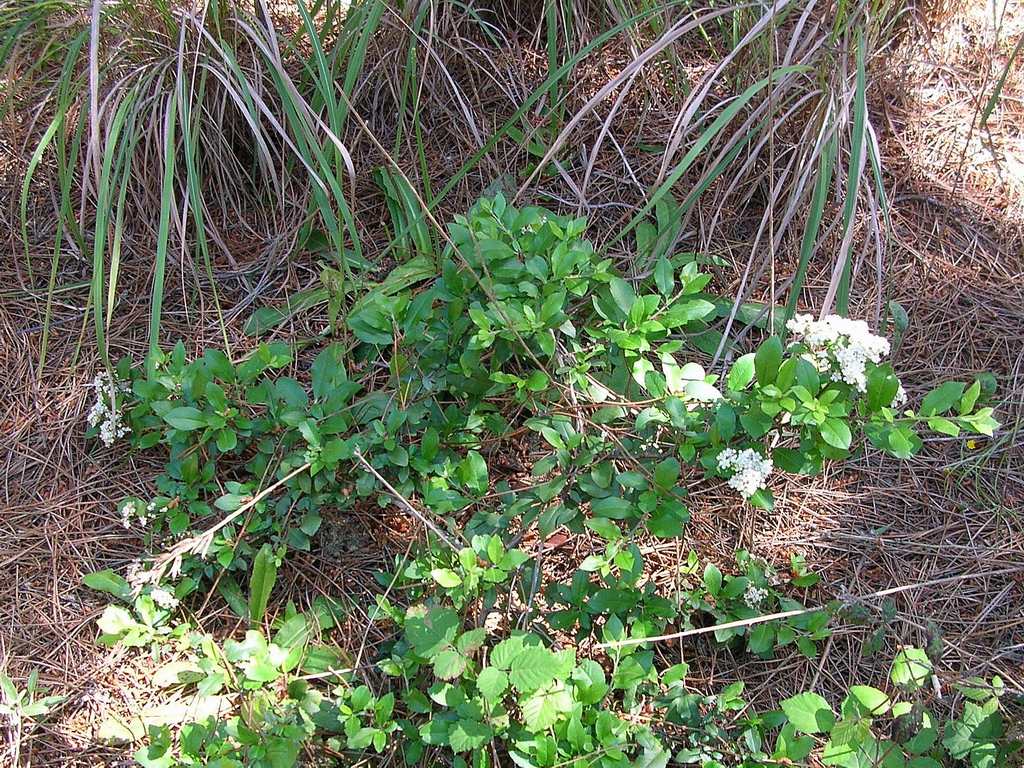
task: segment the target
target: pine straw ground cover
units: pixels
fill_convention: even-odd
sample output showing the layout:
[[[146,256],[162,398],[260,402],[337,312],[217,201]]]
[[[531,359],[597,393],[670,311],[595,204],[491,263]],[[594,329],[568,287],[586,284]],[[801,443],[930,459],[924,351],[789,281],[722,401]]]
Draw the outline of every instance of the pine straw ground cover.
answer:
[[[782,567],[795,552],[826,577],[811,596],[818,602],[920,584],[890,597],[882,651],[868,658],[863,647],[880,622],[839,624],[816,661],[793,652],[770,661],[735,656],[708,642],[664,643],[658,652],[691,662],[691,684],[712,689],[742,677],[750,699],[767,706],[808,687],[836,697],[854,682],[883,676],[895,647],[944,642],[937,695],[946,681],[997,673],[1018,695],[1024,691],[1024,441],[1018,433],[1024,402],[1024,224],[1021,218],[1020,82],[1008,80],[1003,107],[983,131],[977,126],[978,98],[1005,62],[975,8],[935,17],[941,33],[910,38],[878,76],[879,90],[873,96],[892,193],[892,237],[883,288],[911,317],[893,360],[919,395],[941,381],[991,370],[1000,382],[998,411],[1005,428],[994,441],[932,440],[912,462],[885,462],[873,451],[809,481],[775,483],[777,502],[772,513],[743,508],[717,485],[702,484],[691,492],[693,519],[683,541],[652,545],[643,555],[668,573],[693,550],[727,568],[736,549],[745,548]],[[108,716],[134,713],[159,700],[145,655],[97,648],[95,622],[107,601],[81,584],[83,574],[109,567],[121,571],[143,546],[138,534],[122,528],[116,508],[124,496],[145,496],[159,468],[146,457],[84,440],[85,416],[94,393],[86,387],[98,367],[83,311],[87,288],[73,288],[55,298],[49,362],[40,376],[37,367],[45,298],[26,294],[13,204],[2,227],[10,233],[8,256],[0,265],[0,358],[2,368],[3,512],[0,523],[0,667],[17,681],[36,668],[45,687],[69,698],[31,734],[5,733],[10,747],[19,738],[21,760],[36,766],[120,765],[130,762],[124,749],[103,745],[97,732]],[[352,610],[332,639],[355,655],[382,640],[365,615],[376,571],[406,551],[421,527],[396,508],[383,514],[371,508],[326,521],[310,553],[292,552],[278,582],[279,598],[307,606],[316,595],[346,595]],[[236,265],[217,264],[221,301],[229,313],[228,333],[236,350],[254,344],[241,330],[251,302],[278,299],[315,279],[318,268],[306,255],[259,276],[262,242],[250,231],[232,242]],[[108,334],[113,350],[140,359],[145,355],[150,262],[130,257],[123,266],[119,306]],[[177,275],[170,281],[161,325],[164,339],[184,338],[192,354],[222,341],[208,292],[202,304],[183,301]],[[366,141],[354,158],[368,179],[359,183],[359,219],[368,253],[388,240],[382,199],[367,176],[381,158]],[[636,191],[624,193],[617,172],[599,167],[589,198],[595,239],[601,240],[602,224],[636,202]],[[517,48],[489,51],[508,88],[535,80],[544,54],[517,40]],[[446,206],[461,211],[504,174],[521,169],[521,155],[496,152],[486,170],[466,179]],[[444,134],[452,103],[429,117],[434,156],[428,163],[442,181],[459,163],[460,137]],[[22,122],[10,120],[2,146],[3,197],[15,200],[24,168]],[[548,568],[569,570],[601,543],[584,536],[548,541]],[[715,286],[727,295],[738,281],[750,230],[739,220],[733,230],[736,270],[718,269]],[[215,598],[194,616],[201,627],[226,635],[239,628],[239,621]],[[48,269],[47,238],[54,224],[41,203],[32,224],[38,268]],[[282,339],[310,337],[325,325],[324,314],[302,313],[277,332]],[[633,112],[654,135],[672,121],[671,104]],[[813,265],[804,298],[814,307],[827,285],[830,264]],[[551,205],[569,196],[558,176],[543,180],[531,194]],[[862,279],[856,307],[869,314],[876,300],[874,280]],[[472,90],[471,108],[482,122],[490,115],[486,89]],[[628,58],[602,60],[589,74],[598,84]],[[88,265],[68,262],[61,284],[88,280]],[[512,475],[526,457],[501,457]],[[968,45],[941,47],[951,37]],[[632,158],[640,175],[644,158]]]

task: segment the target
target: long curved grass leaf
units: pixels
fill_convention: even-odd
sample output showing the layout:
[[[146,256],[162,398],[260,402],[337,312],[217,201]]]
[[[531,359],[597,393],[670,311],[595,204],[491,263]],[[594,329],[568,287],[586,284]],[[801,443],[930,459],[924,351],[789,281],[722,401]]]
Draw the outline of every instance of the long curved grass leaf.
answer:
[[[175,169],[175,158],[178,92],[175,88],[171,92],[169,105],[165,112],[163,168],[161,188],[161,201],[151,298],[149,330],[149,353],[147,361],[147,370],[153,375],[158,351],[166,266],[168,251],[172,207],[175,203],[174,187]]]
[[[102,155],[98,182],[93,257],[92,289],[90,294],[97,345],[105,364],[109,367],[110,363],[106,340],[105,325],[103,311],[103,290],[105,279],[105,255],[112,202],[112,189],[115,177],[114,163],[118,155],[120,134],[134,105],[134,95],[130,91],[119,103],[109,127]]]
[[[756,94],[775,81],[790,74],[808,70],[801,66],[779,67],[768,76],[753,84],[731,101],[693,143],[682,159],[648,198],[645,204],[630,221],[609,243],[609,247],[620,241],[645,218],[661,198],[667,194],[722,129],[731,122]]]
[[[848,315],[852,275],[853,258],[851,250],[861,178],[865,157],[865,125],[867,118],[866,85],[866,49],[863,30],[858,30],[856,83],[854,99],[854,120],[851,134],[850,155],[843,213],[844,236],[840,249],[833,279],[822,308],[823,315],[829,311],[834,299],[837,314]]]
[[[836,155],[838,151],[838,142],[834,134],[826,143],[820,158],[816,181],[812,194],[809,211],[801,241],[799,262],[790,288],[790,292],[785,311],[785,321],[787,322],[794,317],[799,298],[805,283],[810,260],[817,242],[829,190],[832,180]]]
[[[990,97],[982,110],[980,117],[980,126],[984,128],[987,124],[989,118],[997,105],[1009,74],[1014,65],[1017,63],[1017,59],[1024,47],[1024,35],[1022,35],[1009,56],[1006,65],[1003,69]]]

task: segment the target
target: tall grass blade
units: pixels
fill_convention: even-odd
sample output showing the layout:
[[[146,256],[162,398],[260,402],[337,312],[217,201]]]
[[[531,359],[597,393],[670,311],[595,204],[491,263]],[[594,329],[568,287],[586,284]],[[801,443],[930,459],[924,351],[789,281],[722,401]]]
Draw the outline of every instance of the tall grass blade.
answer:
[[[858,29],[856,85],[854,100],[854,116],[851,134],[850,155],[843,211],[843,238],[830,285],[821,309],[822,317],[830,311],[834,301],[837,314],[848,315],[853,263],[851,246],[855,229],[857,207],[861,178],[865,164],[865,125],[867,120],[865,46],[863,31]]]
[[[166,267],[168,251],[172,208],[175,204],[174,183],[178,91],[171,90],[169,107],[165,111],[163,169],[161,188],[161,200],[152,289],[149,330],[149,353],[147,361],[147,370],[154,376],[158,352]]]

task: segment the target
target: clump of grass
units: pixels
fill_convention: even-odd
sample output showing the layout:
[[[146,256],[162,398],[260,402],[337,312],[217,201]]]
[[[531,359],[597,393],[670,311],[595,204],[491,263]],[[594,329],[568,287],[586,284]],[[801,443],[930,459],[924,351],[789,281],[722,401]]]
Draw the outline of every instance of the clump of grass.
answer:
[[[290,26],[279,29],[263,0],[251,12],[234,3],[212,3],[196,9],[144,4],[31,1],[0,17],[2,49],[35,46],[50,63],[32,68],[50,94],[38,117],[46,124],[23,186],[20,205],[24,223],[28,190],[47,156],[55,158],[61,226],[55,240],[51,276],[68,248],[92,255],[91,315],[101,350],[117,301],[123,246],[128,228],[150,228],[154,255],[149,345],[157,347],[167,261],[177,259],[213,284],[212,253],[234,258],[224,227],[238,224],[238,211],[258,211],[268,267],[315,235],[323,235],[346,295],[364,251],[353,210],[358,170],[349,148],[371,129],[358,110],[361,89],[383,73],[377,43],[386,38],[394,63],[390,96],[397,108],[391,154],[413,160],[404,167],[390,159],[375,135],[362,144],[388,160],[388,171],[379,177],[394,224],[389,243],[375,258],[432,250],[431,213],[470,175],[486,176],[509,141],[534,160],[519,189],[524,196],[544,174],[556,173],[586,209],[603,144],[616,142],[616,119],[653,67],[678,109],[656,145],[660,160],[636,181],[645,191],[642,204],[623,217],[605,250],[637,234],[659,210],[654,231],[642,237],[658,246],[630,270],[636,277],[649,271],[658,254],[675,250],[692,227],[690,250],[714,250],[725,220],[740,210],[757,218],[732,304],[722,309],[719,355],[736,321],[779,327],[794,314],[821,245],[836,245],[821,311],[848,312],[854,277],[860,265],[873,261],[880,314],[888,211],[877,141],[868,110],[868,68],[888,43],[900,6],[779,1],[769,7],[696,5],[678,0],[662,3],[615,3],[590,9],[552,2],[533,15],[513,8],[393,7],[376,0],[346,6],[338,2],[298,3]],[[481,61],[465,55],[471,46],[519,46],[529,27],[532,44],[543,51],[547,74],[533,88],[514,95],[488,135],[479,108],[464,92],[466,79],[493,77]],[[458,117],[472,151],[443,179],[432,166],[423,113],[438,110]],[[581,104],[574,79],[592,55],[625,40],[633,58]],[[590,145],[575,160],[563,151],[598,109],[605,110]],[[795,244],[791,275],[776,274],[786,244]],[[748,300],[764,289],[768,302],[752,310]],[[260,290],[257,284],[233,311],[243,310]],[[694,57],[706,61],[694,80]]]
[[[34,88],[47,94],[35,116],[45,125],[31,158],[20,195],[23,243],[28,257],[27,200],[34,181],[52,157],[57,185],[58,228],[53,251],[50,285],[51,300],[60,261],[68,251],[92,256],[90,304],[98,347],[106,355],[105,333],[116,306],[126,233],[148,232],[154,256],[150,318],[150,346],[155,349],[159,334],[167,262],[175,258],[198,273],[205,272],[213,291],[212,253],[218,251],[233,262],[225,231],[240,224],[287,251],[294,238],[273,236],[275,229],[324,229],[343,267],[348,249],[359,255],[360,246],[345,184],[355,174],[351,158],[339,137],[345,116],[345,102],[330,101],[333,72],[318,44],[320,32],[301,6],[305,26],[289,39],[280,37],[262,1],[253,15],[235,3],[213,3],[196,10],[161,4],[71,2],[23,2],[0,17],[2,47],[11,51],[30,42],[46,53],[47,66],[30,66]],[[296,54],[304,31],[310,38],[314,68],[310,79],[302,67],[297,82],[286,56]],[[49,316],[39,363],[44,366]],[[272,245],[266,254],[269,262],[281,256]]]
[[[524,193],[545,164],[553,161],[574,130],[617,92],[575,185],[581,206],[587,206],[588,188],[603,141],[607,140],[626,93],[643,81],[643,74],[697,39],[706,41],[708,63],[695,83],[672,77],[680,105],[665,139],[656,175],[649,183],[645,203],[628,217],[611,242],[615,244],[635,231],[665,201],[677,212],[665,219],[654,234],[660,252],[674,248],[690,224],[696,222],[695,246],[713,249],[723,219],[739,210],[752,211],[758,219],[734,303],[726,319],[725,339],[745,300],[768,275],[769,311],[775,313],[776,293],[789,292],[776,327],[793,316],[814,254],[836,234],[839,241],[820,312],[848,313],[854,269],[873,254],[880,313],[888,212],[877,138],[869,116],[867,71],[871,60],[886,51],[900,10],[897,2],[869,10],[865,5],[798,3],[782,0],[762,9],[736,4],[726,7],[688,8],[569,118],[520,192]],[[799,242],[798,266],[784,281],[776,272],[776,255],[788,237]],[[637,264],[636,274],[644,274],[652,264]]]

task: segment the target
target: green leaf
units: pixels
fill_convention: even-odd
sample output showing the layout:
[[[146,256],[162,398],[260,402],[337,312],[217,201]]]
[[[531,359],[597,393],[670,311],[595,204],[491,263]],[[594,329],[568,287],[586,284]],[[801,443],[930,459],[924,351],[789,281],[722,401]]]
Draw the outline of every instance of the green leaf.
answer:
[[[445,588],[454,588],[462,585],[462,578],[453,570],[445,568],[440,568],[431,570],[431,576],[436,583]]]
[[[703,299],[696,299],[692,300],[676,302],[663,312],[659,319],[666,328],[674,328],[686,325],[694,321],[703,319],[715,311],[715,304]]]
[[[461,477],[466,486],[481,495],[487,491],[489,482],[488,477],[488,469],[485,460],[477,451],[469,451],[466,457],[461,464]]]
[[[453,610],[445,608],[432,608],[424,615],[407,614],[405,628],[407,638],[417,654],[426,658],[432,658],[444,647],[452,643],[460,625],[459,617]]]
[[[490,654],[489,660],[492,665],[501,670],[509,670],[512,664],[515,660],[523,651],[525,647],[525,636],[520,634],[516,634],[496,644]]]
[[[713,596],[717,596],[721,588],[723,579],[721,570],[713,563],[708,563],[704,569],[703,578],[705,587],[709,594]]]
[[[964,393],[958,406],[958,411],[961,415],[965,415],[971,412],[975,405],[981,393],[981,383],[980,379],[976,379]]]
[[[478,749],[491,741],[493,733],[489,726],[475,720],[459,719],[450,729],[448,734],[449,744],[454,752],[464,752]]]
[[[563,690],[537,693],[525,700],[521,705],[524,723],[527,729],[535,733],[546,730],[556,723],[560,714],[569,711],[572,706],[572,699],[570,694]]]
[[[591,504],[591,510],[593,514],[601,517],[615,519],[625,519],[633,516],[634,512],[634,507],[628,500],[618,497],[609,497],[604,499],[594,500]]]
[[[130,586],[124,578],[109,569],[99,571],[86,574],[83,578],[83,583],[92,589],[108,593],[123,599],[130,598],[132,590]]]
[[[593,517],[584,521],[586,527],[594,531],[607,541],[615,541],[622,538],[622,533],[617,524],[606,518]]]
[[[928,419],[927,423],[930,429],[941,434],[956,437],[960,434],[960,429],[958,425],[944,417],[936,416]]]
[[[639,590],[629,589],[605,588],[598,590],[592,594],[586,604],[586,612],[593,614],[619,613],[631,610],[639,603],[641,595]]]
[[[468,662],[467,658],[456,650],[451,648],[448,648],[437,653],[433,658],[433,669],[436,676],[441,679],[448,680],[453,680],[457,678],[465,671]]]
[[[655,485],[660,489],[664,491],[671,490],[675,484],[680,474],[680,464],[678,460],[670,457],[657,464],[654,470],[654,477]]]
[[[737,392],[745,389],[755,377],[755,357],[754,353],[748,353],[737,359],[733,364],[727,378],[727,385],[729,389]]]
[[[3,695],[2,700],[4,704],[12,705],[19,700],[18,690],[9,676],[0,671],[0,691]]]
[[[992,417],[992,408],[982,408],[976,413],[962,418],[975,432],[991,437],[996,429],[1000,428],[1000,423]]]
[[[622,312],[628,316],[632,307],[636,300],[636,295],[631,285],[620,277],[612,277],[609,284],[612,297]]]
[[[888,446],[890,453],[898,458],[906,459],[914,455],[920,446],[920,440],[909,425],[901,425],[892,429],[888,434]]]
[[[553,652],[544,647],[532,646],[525,648],[512,662],[509,677],[511,683],[519,692],[528,693],[535,691],[549,684],[563,671],[564,665],[559,657]]]
[[[660,505],[658,509],[647,522],[647,528],[652,535],[662,538],[669,538],[681,536],[689,519],[689,512],[681,503],[666,501]]]
[[[101,616],[97,621],[97,625],[102,632],[109,635],[116,636],[137,626],[137,623],[132,615],[122,607],[114,605],[107,605]]]
[[[966,386],[965,382],[952,381],[944,383],[927,394],[923,399],[920,410],[920,415],[927,417],[944,414],[960,401]]]
[[[232,429],[222,429],[217,432],[216,439],[217,448],[222,452],[228,452],[234,449],[237,445],[237,435]]]
[[[295,614],[285,621],[276,632],[273,639],[274,644],[283,649],[290,650],[304,645],[309,638],[310,632],[309,622],[303,614]]]
[[[775,381],[782,361],[783,353],[783,345],[780,338],[776,336],[772,336],[762,344],[755,354],[754,361],[755,374],[759,386],[767,386]]]
[[[230,609],[240,618],[244,619],[248,617],[248,606],[241,588],[233,576],[229,573],[223,573],[217,584],[217,591],[225,601]]]
[[[848,425],[843,420],[835,418],[826,418],[824,422],[819,428],[822,439],[828,444],[838,449],[845,450],[849,448],[852,440],[852,435]]]
[[[865,712],[871,716],[876,717],[886,713],[889,709],[891,703],[888,695],[882,691],[869,686],[859,685],[850,686],[850,695],[862,707]]]
[[[250,579],[249,614],[250,621],[257,624],[262,620],[266,610],[270,595],[276,582],[277,570],[276,558],[272,548],[269,544],[264,544],[258,552],[253,561],[253,567]]]
[[[796,730],[791,724],[787,724],[781,729],[775,748],[775,757],[784,757],[794,763],[804,760],[814,747],[814,740],[808,736],[801,737],[796,735]]]
[[[456,643],[456,647],[460,652],[468,655],[473,653],[481,648],[486,640],[487,634],[486,629],[481,627],[470,630],[461,635]]]
[[[196,408],[189,406],[180,406],[172,409],[163,415],[164,420],[171,426],[176,429],[184,431],[191,431],[206,427],[206,420],[204,414]]]
[[[894,657],[890,674],[891,681],[896,685],[911,691],[917,690],[923,686],[932,672],[932,667],[930,659],[924,650],[914,647],[907,647],[899,651]]]
[[[804,692],[781,702],[781,707],[792,725],[800,732],[810,734],[829,732],[835,723],[835,715],[825,699],[819,695],[812,692]]]
[[[868,372],[866,379],[866,389],[868,409],[873,412],[877,412],[880,408],[891,406],[899,388],[899,381],[893,372],[891,365],[886,364],[872,367]]]
[[[494,667],[485,667],[479,674],[476,681],[476,686],[485,700],[492,704],[497,703],[507,689],[509,684],[509,679],[505,672]]]
[[[674,285],[674,275],[672,266],[669,260],[664,256],[660,256],[657,261],[654,272],[655,283],[662,296],[668,298],[672,293]]]

